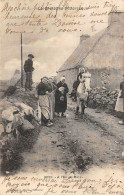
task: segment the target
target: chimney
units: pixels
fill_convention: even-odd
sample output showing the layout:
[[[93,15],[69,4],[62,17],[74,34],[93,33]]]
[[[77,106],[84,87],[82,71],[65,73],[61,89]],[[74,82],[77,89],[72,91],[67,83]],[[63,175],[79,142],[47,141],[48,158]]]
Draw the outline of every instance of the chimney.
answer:
[[[83,43],[81,42],[89,38],[91,36],[86,34],[85,35],[81,35],[80,38],[80,43]]]
[[[122,22],[123,25],[124,17],[124,12],[118,12],[120,11],[116,12],[111,12],[109,13],[108,24],[109,25],[114,22]]]

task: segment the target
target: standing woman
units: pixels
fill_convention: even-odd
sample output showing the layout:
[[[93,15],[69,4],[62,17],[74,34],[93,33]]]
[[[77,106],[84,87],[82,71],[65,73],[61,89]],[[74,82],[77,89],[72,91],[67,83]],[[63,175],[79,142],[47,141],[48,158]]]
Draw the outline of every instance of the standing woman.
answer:
[[[118,95],[118,97],[116,103],[115,110],[119,112],[122,112],[123,114],[122,113],[123,117],[123,120],[121,121],[119,121],[120,126],[121,125],[124,125],[124,76],[123,74],[123,80],[120,84],[120,91]]]
[[[39,100],[39,105],[41,109],[42,117],[42,121],[43,121],[45,125],[49,127],[53,125],[53,124],[50,120],[50,106],[49,93],[51,92],[51,88],[48,82],[48,78],[47,77],[43,77],[37,88]]]
[[[58,116],[66,117],[65,113],[67,108],[67,94],[69,90],[68,91],[68,87],[66,83],[65,82],[65,77],[63,77],[65,76],[61,77],[61,80],[58,84],[57,82],[57,89],[55,95],[55,112],[56,112]]]

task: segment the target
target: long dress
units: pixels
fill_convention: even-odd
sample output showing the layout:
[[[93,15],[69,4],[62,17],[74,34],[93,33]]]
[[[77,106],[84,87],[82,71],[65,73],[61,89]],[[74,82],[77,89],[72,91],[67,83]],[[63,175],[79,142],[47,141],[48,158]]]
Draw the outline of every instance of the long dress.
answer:
[[[122,91],[120,90],[118,95],[115,107],[115,110],[118,112],[124,112],[124,98],[120,98]]]
[[[119,112],[123,112],[124,114],[124,83],[123,81],[120,85],[120,89],[117,99],[115,107],[115,110]]]
[[[63,84],[61,81],[57,84],[57,89],[55,95],[55,112],[57,113],[61,113],[59,112],[64,113],[66,111],[67,107],[67,94],[69,90],[68,91],[68,87],[66,83]],[[61,87],[64,87],[64,91],[63,92],[59,91],[60,86]]]
[[[51,87],[48,85],[42,82],[38,85],[38,91],[39,101],[39,105],[41,109],[41,114],[42,112],[43,117],[45,117],[45,120],[49,120],[50,118],[50,98],[48,94],[46,94],[46,91],[50,91],[49,92],[51,91]]]

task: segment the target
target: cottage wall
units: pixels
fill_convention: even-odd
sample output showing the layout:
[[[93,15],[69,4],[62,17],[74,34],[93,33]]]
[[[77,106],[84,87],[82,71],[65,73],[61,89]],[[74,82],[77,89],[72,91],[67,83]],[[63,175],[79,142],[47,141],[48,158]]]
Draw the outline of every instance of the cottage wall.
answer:
[[[119,69],[110,69],[104,68],[106,69],[93,69],[88,71],[91,73],[91,88],[100,87],[105,87],[110,90],[114,90],[119,88],[120,87],[120,83],[122,80],[122,71]]]
[[[67,85],[68,85],[69,89],[69,94],[72,90],[74,81],[77,79],[78,71],[78,69],[69,69],[71,70],[67,70],[59,72],[58,71],[57,78],[57,82],[59,82],[61,77],[64,76],[65,76]]]
[[[71,91],[73,83],[76,79],[78,72],[77,66],[82,65],[88,68],[88,70],[91,74],[91,88],[98,87],[106,87],[106,88],[111,90],[118,89],[121,81],[122,81],[122,76],[124,73],[124,27],[123,23],[124,19],[124,12],[111,12],[109,15],[108,24],[108,28],[105,29],[101,31],[95,35],[91,37],[88,37],[88,35],[82,35],[80,38],[80,43],[69,58],[66,61],[62,67],[60,67],[58,75],[59,76],[65,75],[70,89]],[[66,70],[67,68],[71,70]]]
[[[119,89],[120,85],[120,83],[122,80],[122,73],[120,69],[111,69],[106,68],[102,69],[91,69],[87,70],[91,73],[91,88],[100,87],[104,87],[110,90],[112,90]],[[66,82],[69,88],[69,92],[71,92],[74,81],[77,79],[78,71],[79,73],[78,69],[70,69],[72,70],[67,70],[59,72],[58,71],[57,77],[57,81],[58,83],[62,75],[66,77]]]

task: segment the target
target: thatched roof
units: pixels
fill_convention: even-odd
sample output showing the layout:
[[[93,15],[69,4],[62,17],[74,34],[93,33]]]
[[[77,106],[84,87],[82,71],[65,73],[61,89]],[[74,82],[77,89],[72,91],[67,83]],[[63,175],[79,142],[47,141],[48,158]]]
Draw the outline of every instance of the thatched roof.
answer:
[[[104,30],[91,37],[89,37],[85,40],[81,41],[77,48],[75,50],[72,54],[60,68],[58,72],[75,68],[81,65],[86,66],[90,68],[103,68],[105,67],[122,68],[124,61],[124,22],[123,24],[124,18],[124,12],[117,12],[115,13],[110,13],[109,18],[109,23],[108,27]]]
[[[100,68],[109,67],[107,66],[114,68],[122,68],[122,67],[124,63],[124,26],[121,25],[123,24],[116,23],[112,23],[107,29],[107,30],[102,38],[97,44],[93,50],[84,61],[85,66],[95,68]]]

